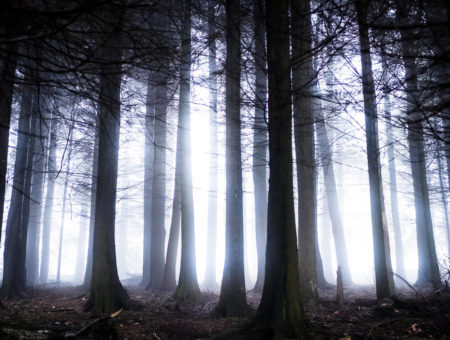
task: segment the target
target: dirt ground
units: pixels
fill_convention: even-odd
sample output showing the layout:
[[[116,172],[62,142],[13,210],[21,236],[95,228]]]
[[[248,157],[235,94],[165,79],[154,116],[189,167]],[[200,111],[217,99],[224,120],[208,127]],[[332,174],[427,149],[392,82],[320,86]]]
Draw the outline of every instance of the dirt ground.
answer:
[[[128,292],[133,300],[138,302],[140,309],[119,311],[116,315],[92,315],[81,311],[86,298],[83,290],[79,287],[48,286],[31,292],[26,299],[4,302],[6,309],[0,311],[0,339],[55,339],[66,338],[89,339],[198,339],[213,338],[234,329],[244,327],[251,319],[251,314],[246,318],[215,318],[212,313],[219,297],[211,293],[205,293],[203,302],[194,305],[176,303],[169,295],[156,294],[149,291],[128,287]],[[381,305],[376,303],[374,289],[369,287],[353,287],[345,290],[345,303],[339,307],[335,301],[335,288],[331,287],[320,291],[320,302],[318,306],[307,311],[309,319],[315,328],[319,339],[450,339],[450,289],[445,289],[437,292],[425,291],[416,291],[407,287],[399,290],[396,298]],[[248,292],[248,301],[251,307],[256,310],[261,294]]]

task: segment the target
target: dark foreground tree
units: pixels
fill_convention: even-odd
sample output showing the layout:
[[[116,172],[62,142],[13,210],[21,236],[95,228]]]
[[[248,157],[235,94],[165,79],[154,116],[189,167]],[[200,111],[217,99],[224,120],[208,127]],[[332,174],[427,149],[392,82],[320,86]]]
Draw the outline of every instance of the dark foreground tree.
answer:
[[[303,311],[299,286],[298,265],[293,194],[292,145],[291,120],[292,116],[291,103],[289,39],[289,0],[267,0],[266,5],[266,19],[268,60],[269,90],[269,158],[270,176],[269,181],[267,239],[265,281],[260,305],[254,320],[254,328],[248,332],[257,332],[260,338],[282,338],[311,339],[310,330]]]
[[[181,43],[180,84],[180,96],[178,126],[177,138],[181,139],[180,157],[181,173],[181,257],[179,281],[173,297],[179,300],[198,300],[201,294],[198,283],[196,269],[194,210],[192,179],[191,160],[190,115],[190,76],[191,54],[191,0],[183,0],[182,12]]]
[[[242,176],[240,113],[240,59],[241,55],[240,48],[240,0],[226,0],[226,43],[227,47],[226,60],[226,187],[226,211],[225,262],[221,287],[219,302],[216,308],[216,313],[221,316],[239,316],[245,314],[247,305],[246,298],[244,267],[244,244]]]
[[[370,51],[369,34],[367,22],[367,12],[370,1],[364,0],[356,0],[355,2],[357,13],[360,47],[362,72],[362,81],[364,104],[368,166],[369,174],[371,209],[373,242],[375,267],[376,291],[378,300],[391,297],[394,293],[394,283],[390,255],[389,241],[388,236],[381,173],[379,144],[378,137],[378,120],[374,81],[372,71],[372,65]]]
[[[101,65],[99,103],[99,135],[98,168],[93,250],[93,259],[92,278],[90,288],[89,297],[84,309],[96,313],[109,313],[130,305],[130,301],[128,295],[119,281],[117,269],[114,235],[117,178],[120,120],[121,55],[121,36],[119,23],[122,14],[120,6],[112,6],[105,9],[105,16],[112,15],[110,19],[114,26],[108,26],[105,20],[105,28],[109,35],[102,48],[100,61]]]
[[[298,196],[298,237],[300,282],[303,301],[306,304],[314,304],[317,299],[316,243],[316,212],[314,140],[314,121],[312,103],[312,86],[313,70],[311,50],[312,37],[311,33],[310,0],[291,0],[292,20],[292,59],[291,63],[292,69],[292,84],[293,96],[295,144],[297,172]]]

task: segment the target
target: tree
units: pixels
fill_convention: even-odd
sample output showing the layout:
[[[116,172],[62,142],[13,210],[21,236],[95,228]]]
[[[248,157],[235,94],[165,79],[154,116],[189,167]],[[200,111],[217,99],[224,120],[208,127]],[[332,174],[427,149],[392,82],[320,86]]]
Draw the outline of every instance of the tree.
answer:
[[[144,212],[143,263],[143,275],[141,283],[141,286],[146,287],[150,281],[150,255],[151,233],[151,209],[147,208],[152,206],[152,194],[153,172],[154,144],[154,137],[155,89],[151,81],[151,72],[148,76],[147,87],[146,104],[145,127],[144,171]]]
[[[240,0],[226,0],[226,9],[226,189],[226,211],[225,262],[219,300],[216,310],[217,314],[223,316],[239,316],[244,314],[247,306],[246,297],[244,267],[244,244],[242,175],[240,113],[240,61],[241,57],[240,44]]]
[[[253,178],[254,190],[255,212],[255,223],[258,265],[257,280],[255,284],[254,291],[262,291],[264,282],[265,256],[267,229],[267,129],[267,125],[265,121],[267,88],[266,63],[266,53],[264,11],[263,2],[256,0],[253,3],[253,30],[255,49],[254,55],[255,71],[255,114],[253,130]]]
[[[311,50],[311,12],[309,0],[297,0],[291,1],[292,21],[291,33],[292,45],[292,80],[294,119],[295,124],[294,129],[297,171],[298,195],[298,237],[300,281],[303,303],[308,304],[314,304],[317,299],[316,243],[316,209],[314,141],[314,121],[312,103],[312,88],[313,70]]]
[[[181,169],[181,257],[180,272],[178,284],[174,294],[174,298],[180,300],[198,300],[200,297],[200,290],[198,284],[196,269],[195,240],[193,192],[192,183],[190,125],[190,76],[191,54],[191,0],[183,0],[182,7],[181,48],[180,77],[180,90],[179,109],[177,138],[181,139],[180,159]]]
[[[33,92],[29,85],[22,85],[22,96],[18,130],[18,135],[14,170],[13,189],[11,195],[11,201],[7,219],[4,258],[4,265],[2,285],[1,290],[2,296],[8,299],[22,296],[26,289],[26,273],[25,269],[26,253],[26,241],[29,212],[29,191],[31,183],[31,168],[27,168],[32,164],[33,155],[30,148],[31,136],[31,131],[34,131],[36,123],[36,118],[32,119],[31,109],[32,111]],[[29,83],[31,77],[27,74],[24,82]]]
[[[208,81],[209,89],[210,139],[209,143],[210,171],[209,183],[208,204],[208,220],[206,264],[205,285],[208,289],[213,290],[217,289],[216,266],[217,227],[217,214],[218,168],[218,157],[217,114],[217,92],[216,39],[216,29],[215,25],[216,17],[215,10],[216,0],[208,0],[208,55],[209,77]]]
[[[440,275],[435,246],[426,173],[424,142],[422,122],[423,117],[418,107],[419,93],[417,81],[418,72],[415,62],[415,56],[417,53],[412,42],[414,38],[413,32],[408,29],[400,29],[401,41],[401,52],[405,70],[406,96],[406,110],[408,134],[408,144],[410,159],[413,184],[416,219],[416,223],[419,264],[417,284],[422,285],[430,282],[437,287],[441,285]],[[397,19],[400,23],[408,23],[408,11],[413,2],[396,1]]]
[[[375,92],[374,82],[373,78],[368,26],[367,23],[367,13],[369,2],[366,0],[355,0],[357,15],[359,38],[362,73],[362,84],[366,130],[366,138],[370,191],[373,245],[374,251],[376,290],[378,300],[389,298],[394,294],[394,285],[390,254],[389,243],[383,193],[380,163],[378,133],[378,121]]]
[[[86,303],[84,309],[96,313],[109,313],[130,305],[129,297],[119,280],[117,271],[114,235],[118,158],[120,118],[121,57],[122,58],[120,23],[123,14],[121,6],[110,5],[105,8],[104,16],[110,20],[104,21],[105,31],[109,33],[101,49],[99,64],[100,69],[99,116],[99,135],[98,168],[96,195],[93,252],[92,278],[90,287],[89,298]],[[112,26],[107,25],[111,22]]]
[[[50,255],[50,238],[52,223],[52,217],[54,196],[55,184],[57,175],[56,162],[57,132],[56,103],[52,102],[52,110],[50,113],[50,127],[49,146],[47,164],[47,188],[45,202],[43,221],[42,234],[41,264],[40,267],[39,282],[44,284],[48,282],[49,265]]]
[[[291,95],[290,76],[289,29],[289,0],[267,0],[266,5],[266,27],[267,33],[269,121],[268,125],[269,141],[269,167],[270,171],[269,184],[266,263],[264,286],[261,301],[255,317],[255,330],[263,333],[265,338],[275,338],[279,337],[308,339],[312,337],[303,311],[299,287],[298,262],[294,210],[292,170]]]

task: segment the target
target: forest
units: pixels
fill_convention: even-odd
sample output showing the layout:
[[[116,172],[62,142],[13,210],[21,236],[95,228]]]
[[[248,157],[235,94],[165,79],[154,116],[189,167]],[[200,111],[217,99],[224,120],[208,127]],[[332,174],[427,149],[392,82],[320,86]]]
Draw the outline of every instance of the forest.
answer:
[[[0,4],[0,339],[427,339],[450,339],[450,228],[448,204],[450,181],[450,1],[442,0],[4,0]]]

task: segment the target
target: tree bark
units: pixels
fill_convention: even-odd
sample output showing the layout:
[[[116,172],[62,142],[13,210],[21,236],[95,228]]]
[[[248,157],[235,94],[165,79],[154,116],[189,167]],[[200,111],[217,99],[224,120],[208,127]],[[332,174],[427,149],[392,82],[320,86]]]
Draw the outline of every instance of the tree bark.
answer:
[[[89,296],[84,309],[96,313],[110,313],[124,307],[130,307],[130,301],[128,295],[119,280],[116,263],[115,238],[114,228],[115,224],[115,215],[120,124],[120,97],[121,75],[121,38],[120,29],[118,24],[122,15],[120,6],[110,8],[114,25],[108,39],[102,47],[100,66],[101,73],[100,78],[99,109],[99,141],[97,187],[95,213],[92,277]],[[105,10],[109,13],[109,7]]]
[[[183,13],[181,32],[181,52],[180,75],[180,91],[179,114],[177,138],[181,138],[181,150],[180,154],[181,174],[181,259],[179,281],[173,297],[178,300],[198,300],[200,296],[200,290],[198,284],[196,268],[195,238],[194,209],[192,180],[191,159],[190,114],[190,76],[191,54],[191,0],[184,0],[182,5]]]
[[[208,0],[208,32],[209,40],[208,45],[209,51],[209,109],[210,135],[209,148],[210,166],[208,202],[208,215],[206,264],[205,285],[208,289],[213,291],[217,289],[218,285],[216,275],[217,222],[217,215],[218,175],[218,152],[217,109],[217,91],[216,46],[216,16],[215,11],[216,0]]]
[[[48,111],[46,106],[47,102],[45,96],[37,97],[39,93],[34,94],[39,100],[36,100],[33,105],[33,114],[37,116],[38,121],[34,139],[34,158],[32,172],[32,176],[30,208],[30,214],[28,230],[26,257],[27,279],[27,285],[34,286],[39,281],[39,245],[43,202],[43,198],[45,179],[45,161],[47,153],[48,131],[47,124],[44,120]],[[41,116],[39,115],[43,112],[45,113]]]
[[[146,110],[145,123],[145,129],[144,170],[144,226],[143,249],[143,274],[140,286],[147,287],[150,282],[150,255],[151,233],[151,219],[153,173],[154,143],[154,130],[155,100],[155,88],[151,81],[151,75],[149,73],[147,85]]]
[[[266,338],[286,337],[287,338],[310,339],[312,335],[306,321],[302,306],[299,284],[297,247],[294,210],[292,161],[291,102],[289,36],[289,0],[267,0],[266,5],[266,28],[267,32],[269,103],[269,164],[270,170],[268,204],[267,243],[265,279],[261,302],[255,316],[256,330],[260,329]]]
[[[86,267],[84,278],[83,287],[87,289],[90,287],[92,278],[93,251],[94,235],[95,213],[95,209],[97,189],[98,162],[99,136],[99,129],[98,116],[95,117],[94,126],[95,132],[93,146],[92,170],[91,175],[90,200],[89,227],[89,232],[88,247]]]
[[[255,212],[255,225],[258,266],[257,279],[253,290],[257,292],[261,292],[264,284],[265,268],[265,258],[267,231],[267,149],[268,141],[267,137],[266,110],[267,83],[266,68],[266,53],[265,32],[264,9],[262,2],[258,0],[253,0],[254,11],[253,20],[255,52],[254,60],[255,66],[255,114],[253,130],[253,178],[254,190]]]
[[[389,298],[395,293],[392,269],[390,256],[390,252],[382,184],[379,150],[378,131],[378,121],[374,82],[372,72],[368,26],[367,25],[367,13],[368,1],[364,0],[355,0],[357,15],[360,45],[362,73],[362,81],[366,130],[366,138],[370,191],[372,228],[375,268],[376,289],[377,299],[381,300],[385,298]]]
[[[26,170],[32,165],[33,154],[30,150],[31,132],[34,130],[32,126],[32,120],[36,123],[36,118],[32,119],[32,111],[33,93],[32,89],[28,86],[22,86],[22,96],[18,130],[18,134],[14,170],[13,189],[11,195],[11,201],[7,219],[4,255],[4,261],[3,278],[1,292],[4,298],[9,299],[22,296],[26,289],[26,273],[25,269],[26,241],[29,212],[29,191],[31,183],[31,171]],[[29,75],[25,75],[27,83],[30,80]]]
[[[171,292],[175,290],[177,286],[176,279],[176,263],[178,251],[181,216],[181,208],[182,204],[181,199],[181,166],[180,162],[181,152],[181,139],[177,137],[177,147],[175,175],[175,180],[172,213],[169,237],[164,276],[160,290]]]
[[[4,205],[6,189],[7,159],[8,159],[8,145],[11,115],[12,100],[14,88],[16,64],[17,64],[17,48],[16,44],[10,44],[8,47],[8,53],[2,65],[0,77],[0,241],[1,241]]]
[[[48,282],[50,251],[50,240],[52,225],[52,218],[54,194],[56,178],[57,174],[56,165],[57,130],[56,105],[57,103],[53,102],[52,112],[50,114],[50,126],[49,147],[47,163],[47,188],[44,211],[43,222],[42,237],[41,260],[39,281],[42,285]]]
[[[295,124],[294,129],[297,171],[298,197],[298,237],[300,282],[303,302],[307,304],[315,304],[317,300],[316,242],[316,225],[315,206],[316,202],[315,187],[314,131],[314,121],[312,105],[312,88],[313,69],[311,51],[311,31],[310,4],[309,0],[291,1],[292,21],[291,33],[292,41],[292,76],[294,119]]]
[[[246,311],[247,306],[246,299],[244,266],[244,246],[243,213],[242,172],[241,147],[240,110],[240,60],[241,56],[240,45],[240,0],[226,0],[226,7],[226,110],[226,210],[225,261],[219,301],[215,312],[221,316],[231,316],[235,317],[243,315]]]
[[[434,239],[430,205],[426,171],[424,142],[422,122],[423,118],[417,106],[417,101],[420,101],[417,80],[418,73],[415,61],[415,57],[416,53],[413,42],[414,37],[412,31],[400,29],[401,41],[401,52],[405,69],[406,99],[407,103],[406,110],[408,134],[408,144],[414,192],[414,196],[416,220],[416,228],[419,266],[418,271],[417,285],[422,285],[431,283],[438,288],[441,284],[439,269]],[[407,22],[408,10],[408,3],[403,1],[397,1],[397,20],[401,23]]]
[[[64,188],[62,200],[62,208],[60,228],[58,255],[57,269],[56,282],[59,283],[61,278],[61,265],[62,259],[63,243],[64,233],[65,219],[66,201],[68,185],[69,183],[70,165],[72,154],[72,150],[73,140],[72,131],[69,132],[69,142],[67,152],[67,159],[66,174],[64,184]],[[72,130],[73,126],[69,127]]]

